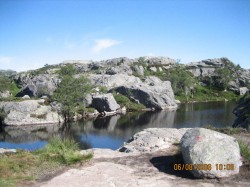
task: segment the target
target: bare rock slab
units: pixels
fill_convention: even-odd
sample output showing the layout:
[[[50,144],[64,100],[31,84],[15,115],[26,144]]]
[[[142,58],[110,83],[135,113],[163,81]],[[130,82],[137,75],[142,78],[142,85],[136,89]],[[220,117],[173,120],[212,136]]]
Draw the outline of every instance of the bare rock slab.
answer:
[[[183,135],[187,130],[187,128],[178,129],[174,128],[149,128],[137,133],[130,138],[119,150],[120,152],[133,153],[153,152],[162,149],[170,148],[173,144],[179,143],[180,140]]]
[[[239,174],[239,168],[242,164],[239,147],[238,143],[235,138],[218,132],[202,128],[194,128],[196,129],[191,129],[186,132],[181,139],[181,149],[183,157],[185,164],[192,164],[194,168],[195,165],[200,167],[209,164],[211,165],[211,170],[202,169],[196,170],[191,170],[193,175],[198,178],[217,178],[228,177],[235,174]],[[233,168],[226,166],[233,165]],[[219,169],[219,165],[223,167]]]
[[[54,111],[50,105],[46,105],[44,99],[41,99],[37,100],[28,100],[17,102],[19,101],[1,102],[0,103],[0,109],[2,109],[6,116],[5,117],[3,123],[6,125],[20,126],[21,125],[30,125],[51,124],[58,124],[63,122],[63,119],[61,115],[60,115],[55,111]]]

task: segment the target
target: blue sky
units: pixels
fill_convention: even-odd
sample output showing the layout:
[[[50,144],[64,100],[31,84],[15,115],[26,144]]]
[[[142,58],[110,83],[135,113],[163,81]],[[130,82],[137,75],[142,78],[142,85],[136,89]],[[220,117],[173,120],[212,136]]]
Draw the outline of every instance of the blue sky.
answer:
[[[142,56],[165,56],[176,59],[181,59],[181,63],[186,63],[211,58],[227,57],[236,64],[240,64],[242,67],[250,69],[250,0],[115,0],[18,0],[0,0],[0,69],[11,69],[20,71],[42,67],[46,64],[56,64],[66,60],[98,60],[124,56],[131,58]]]

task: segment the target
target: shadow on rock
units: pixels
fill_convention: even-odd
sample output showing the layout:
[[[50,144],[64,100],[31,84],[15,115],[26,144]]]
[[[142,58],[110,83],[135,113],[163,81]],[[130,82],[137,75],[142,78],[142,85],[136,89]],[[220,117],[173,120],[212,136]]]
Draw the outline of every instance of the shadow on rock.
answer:
[[[186,178],[191,179],[195,179],[191,173],[189,171],[185,170],[174,170],[174,165],[177,164],[184,164],[181,153],[180,155],[179,153],[178,155],[166,156],[153,157],[150,161],[153,165],[155,167],[161,172],[163,172],[170,175],[174,175],[178,177]]]

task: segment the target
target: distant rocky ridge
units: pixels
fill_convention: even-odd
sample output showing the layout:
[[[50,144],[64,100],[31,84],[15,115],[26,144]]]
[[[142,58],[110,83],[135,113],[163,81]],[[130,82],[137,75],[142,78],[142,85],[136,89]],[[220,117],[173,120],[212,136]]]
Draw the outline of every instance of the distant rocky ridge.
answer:
[[[1,70],[0,68],[0,75],[11,76],[12,75],[14,75],[18,72],[11,70]]]
[[[92,61],[72,60],[64,61],[63,63],[55,65],[51,65],[37,70],[18,73],[13,78],[22,89],[18,96],[22,96],[27,94],[31,96],[40,96],[45,93],[51,95],[58,85],[60,81],[56,73],[59,68],[68,64],[73,64],[79,74],[86,74],[93,82],[93,83],[111,88],[116,85],[121,86],[126,81],[139,83],[139,80],[134,75],[143,76],[146,71],[159,72],[181,65],[173,59],[165,57],[143,57],[132,59],[124,57],[117,58],[99,61]],[[215,70],[229,65],[234,73],[233,74],[234,80],[230,82],[229,89],[230,89],[243,95],[250,80],[250,71],[242,68],[236,68],[228,58],[216,58],[214,59],[209,59],[182,65],[186,70],[191,72],[193,76],[202,78],[215,76]]]
[[[103,87],[110,93],[115,91],[126,96],[136,102],[144,105],[148,108],[160,110],[165,109],[176,109],[177,105],[172,87],[170,81],[162,81],[157,75],[170,69],[181,66],[183,68],[187,71],[191,72],[193,76],[203,84],[207,84],[204,80],[216,76],[215,70],[220,68],[227,67],[231,70],[234,79],[229,84],[228,89],[232,90],[241,95],[243,95],[247,92],[250,81],[250,71],[239,67],[235,65],[227,58],[220,58],[203,60],[199,62],[194,62],[187,64],[179,64],[176,60],[165,57],[143,57],[132,59],[124,57],[98,61],[69,60],[56,65],[46,65],[45,67],[35,70],[24,72],[9,74],[16,83],[22,90],[15,96],[20,97],[27,95],[30,97],[52,96],[61,81],[58,74],[58,70],[62,67],[71,64],[75,67],[77,74],[73,76],[77,77],[84,74],[93,84],[96,88],[98,90]],[[88,95],[86,98],[86,106],[92,106],[93,95]],[[11,95],[6,92],[2,92],[0,97]],[[118,111],[117,107],[110,107],[114,109]],[[99,95],[103,93],[98,91]],[[108,103],[112,104],[113,102]]]

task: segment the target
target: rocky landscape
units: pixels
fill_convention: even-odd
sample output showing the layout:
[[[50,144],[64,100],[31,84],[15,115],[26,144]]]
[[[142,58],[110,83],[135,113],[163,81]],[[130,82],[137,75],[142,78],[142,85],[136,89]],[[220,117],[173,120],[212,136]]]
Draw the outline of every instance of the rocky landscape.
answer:
[[[154,128],[152,129],[147,129],[134,135],[126,144],[117,151],[113,151],[108,149],[91,149],[82,151],[82,154],[93,153],[94,157],[91,161],[77,168],[68,170],[48,180],[39,182],[38,186],[48,187],[53,186],[132,186],[209,186],[249,186],[249,172],[242,174],[240,170],[242,163],[238,144],[234,138],[227,135],[206,129],[199,128],[195,129],[160,129]],[[188,171],[181,168],[175,168],[177,164],[184,165],[189,164],[194,166],[196,164],[212,164],[212,170],[201,169]],[[236,167],[231,170],[216,170],[216,163],[225,164],[232,164]],[[213,141],[217,141],[216,145]]]
[[[188,99],[200,94],[207,99],[211,98],[224,100],[228,100],[222,91],[220,97],[217,89],[227,89],[231,91],[230,94],[243,95],[248,92],[249,87],[250,71],[235,65],[227,58],[220,58],[203,60],[199,62],[194,62],[187,64],[180,64],[174,59],[163,57],[143,57],[132,59],[122,57],[97,62],[91,61],[64,61],[63,63],[55,65],[47,65],[42,68],[25,72],[16,73],[12,71],[1,71],[2,76],[9,76],[13,84],[17,86],[16,91],[0,89],[0,98],[5,101],[0,104],[2,123],[6,125],[19,125],[49,123],[59,123],[63,121],[60,115],[61,103],[55,102],[51,98],[63,79],[59,75],[59,71],[70,64],[75,70],[74,78],[77,78],[83,75],[89,79],[93,86],[91,93],[81,98],[83,106],[98,109],[93,114],[109,112],[109,115],[125,110],[124,104],[118,103],[114,97],[114,93],[127,97],[130,102],[141,105],[150,110],[176,109],[179,102],[175,97]],[[8,101],[8,98],[14,98],[30,99],[31,98],[41,98],[46,99],[46,105],[37,103],[42,101]],[[178,71],[184,73],[182,77],[187,76],[184,80],[179,80],[183,74],[178,75]],[[76,114],[74,119],[81,118],[82,115]],[[210,88],[218,87],[214,90]]]
[[[98,62],[88,61],[66,61],[57,65],[47,65],[40,69],[19,73],[2,71],[0,82],[6,82],[7,86],[2,85],[0,92],[0,118],[1,124],[6,126],[6,136],[28,136],[32,129],[36,132],[33,139],[38,137],[47,139],[59,129],[59,125],[44,128],[50,133],[42,134],[38,126],[46,124],[61,124],[68,120],[77,120],[90,115],[103,117],[136,110],[176,110],[180,102],[176,98],[184,102],[194,101],[198,98],[200,101],[219,100],[225,101],[245,95],[233,112],[237,117],[233,126],[249,128],[249,89],[250,71],[235,65],[228,58],[209,59],[187,64],[181,64],[172,59],[163,57],[141,57],[136,59],[118,58]],[[249,186],[249,170],[243,162],[237,140],[230,136],[210,130],[200,128],[186,129],[150,128],[137,133],[116,151],[104,149],[95,149],[83,150],[81,154],[93,153],[94,158],[82,166],[54,175],[54,178],[41,178],[34,186],[168,186]],[[172,122],[173,115],[169,116],[165,113],[158,117]],[[33,127],[28,130],[24,129],[27,124]],[[84,88],[77,93],[78,87]],[[69,95],[75,91],[76,95]],[[21,127],[18,131],[15,126]],[[91,130],[91,126],[85,126]],[[80,80],[86,81],[81,84]],[[7,151],[0,149],[3,153]]]

